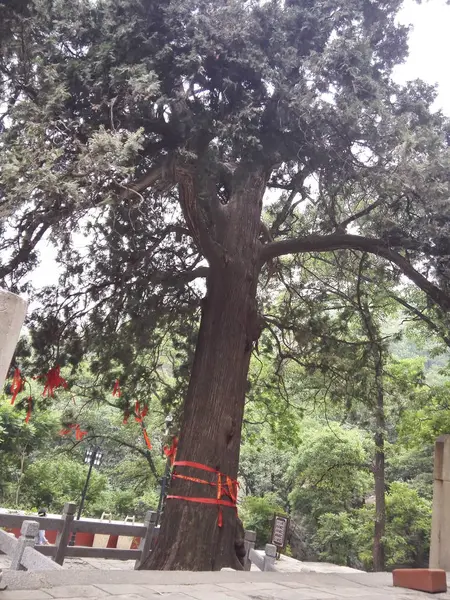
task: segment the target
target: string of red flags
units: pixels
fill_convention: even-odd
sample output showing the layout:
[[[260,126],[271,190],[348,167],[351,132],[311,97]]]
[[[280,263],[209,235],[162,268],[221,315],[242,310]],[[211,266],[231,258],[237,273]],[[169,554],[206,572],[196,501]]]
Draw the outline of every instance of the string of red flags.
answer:
[[[11,399],[11,405],[14,405],[16,399],[18,394],[24,389],[25,381],[22,377],[21,372],[19,368],[15,368],[14,371],[13,379],[11,387],[12,398]]]
[[[46,374],[35,377],[33,379],[45,379],[45,384],[42,396],[54,397],[54,391],[58,388],[62,387],[67,390],[68,386],[68,382],[60,375],[60,366],[55,366],[49,370]],[[12,381],[10,388],[11,398],[11,405],[15,404],[17,397],[20,392],[24,391],[27,380],[23,377],[20,369],[17,366],[14,370]],[[25,422],[29,424],[34,406],[34,401],[31,395],[26,400],[27,414],[26,412]]]
[[[45,386],[42,396],[54,397],[54,392],[56,388],[62,387],[67,390],[68,384],[66,380],[60,376],[60,367],[56,366],[51,369],[44,375],[37,378],[45,377]]]
[[[145,426],[144,421],[145,416],[148,414],[148,407],[146,406],[141,410],[140,402],[136,400],[135,407],[135,421],[141,425],[143,436],[147,447],[150,451],[152,449],[152,445]]]
[[[140,401],[136,401],[134,409],[135,422],[140,423],[145,443],[148,449],[151,450],[152,448],[152,444],[144,423],[144,419],[148,413],[148,408],[149,407],[145,406],[141,409]],[[120,398],[122,394],[120,386],[120,380],[116,378],[113,388],[112,392],[112,396],[115,397]],[[131,412],[129,405],[127,405],[123,413],[123,425],[128,425],[129,419]]]
[[[33,378],[36,379],[44,379],[45,382],[42,396],[46,397],[53,398],[58,388],[68,389],[68,382],[61,375],[60,370],[60,366],[56,365],[48,370],[45,374]],[[141,425],[142,432],[145,443],[148,449],[152,449],[151,441],[144,423],[144,419],[148,413],[148,406],[141,406],[140,402],[136,400],[133,412],[129,405],[124,409],[123,424],[127,424],[130,416],[134,412],[135,421]],[[14,370],[12,381],[10,388],[11,396],[11,404],[14,404],[18,395],[24,388],[26,380],[17,366]],[[81,428],[80,424],[70,424],[59,432],[62,437],[74,433],[76,441],[82,441],[84,437],[89,433]],[[24,422],[29,423],[32,415],[34,404],[31,394],[26,400],[27,413]],[[167,456],[171,458],[171,463],[175,461],[177,441],[175,437],[170,449],[163,449]],[[120,381],[117,377],[113,385],[112,396],[119,398],[123,395],[120,385]],[[72,396],[73,403],[76,404],[74,396]]]
[[[81,441],[88,433],[88,431],[84,430],[82,430],[79,424],[71,424],[66,428],[61,430],[59,433],[62,436],[70,435],[74,430],[75,434],[75,437],[76,441]]]

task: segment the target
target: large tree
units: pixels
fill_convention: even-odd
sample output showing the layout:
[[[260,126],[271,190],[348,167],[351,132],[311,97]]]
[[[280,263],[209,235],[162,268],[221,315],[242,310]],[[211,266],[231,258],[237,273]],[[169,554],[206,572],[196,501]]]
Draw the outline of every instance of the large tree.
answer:
[[[0,7],[3,19],[0,55],[1,158],[0,205],[1,250],[0,278],[10,290],[22,291],[26,275],[38,261],[39,244],[48,238],[57,247],[61,276],[58,288],[41,293],[42,308],[31,323],[34,343],[48,359],[76,362],[87,351],[97,356],[97,373],[110,373],[120,365],[131,390],[144,379],[150,392],[158,369],[135,367],[134,357],[167,335],[176,337],[181,329],[195,337],[197,319],[201,319],[182,414],[178,460],[202,463],[233,478],[237,475],[241,429],[250,357],[264,325],[258,310],[258,284],[265,286],[284,266],[299,275],[304,254],[349,251],[372,253],[387,263],[393,276],[408,276],[444,314],[449,309],[449,125],[441,113],[430,111],[436,91],[418,80],[401,87],[392,80],[392,69],[407,56],[407,29],[395,21],[401,0],[247,0],[32,0]],[[146,565],[151,568],[208,570],[239,566],[238,520],[232,507],[223,507],[223,526],[219,528],[217,507],[178,499],[168,499],[158,547]],[[214,498],[217,490],[188,479],[174,479],[170,495]],[[208,474],[193,468],[179,467],[184,476],[207,478]],[[188,365],[190,348],[181,348]]]

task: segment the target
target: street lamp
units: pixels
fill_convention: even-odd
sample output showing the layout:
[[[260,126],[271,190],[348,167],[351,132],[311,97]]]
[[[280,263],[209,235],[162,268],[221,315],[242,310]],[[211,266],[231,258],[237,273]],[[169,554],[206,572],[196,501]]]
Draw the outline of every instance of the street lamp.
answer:
[[[99,447],[94,447],[86,450],[84,461],[85,464],[89,464],[89,467],[86,480],[82,494],[78,512],[77,515],[77,520],[79,520],[83,509],[86,495],[93,466],[100,466],[102,459],[103,455]]]
[[[171,466],[171,461],[169,456],[166,461],[166,465],[164,475],[160,481],[161,487],[160,497],[158,504],[156,522],[156,526],[158,525],[160,520],[163,509],[164,500],[166,492],[167,485],[170,478]],[[166,429],[165,433],[167,437],[170,432],[170,428],[172,424],[173,420],[173,416],[169,413],[165,419]]]
[[[87,448],[84,458],[84,463],[89,465],[89,467],[84,487],[82,493],[79,507],[76,519],[80,520],[81,515],[84,505],[88,487],[93,467],[96,466],[100,466],[103,456],[102,450],[98,447]],[[69,545],[73,546],[75,543],[75,539],[76,535],[74,531]]]

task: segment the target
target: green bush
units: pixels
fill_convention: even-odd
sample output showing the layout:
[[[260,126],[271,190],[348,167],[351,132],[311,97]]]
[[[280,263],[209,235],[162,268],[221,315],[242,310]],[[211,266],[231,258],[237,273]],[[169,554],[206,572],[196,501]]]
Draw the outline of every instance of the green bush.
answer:
[[[416,490],[401,482],[394,482],[386,496],[386,530],[384,539],[387,570],[397,567],[424,567],[428,564],[429,540],[431,525],[431,502],[419,496]],[[320,517],[315,542],[315,546],[321,558],[331,562],[353,566],[360,564],[367,570],[372,569],[372,551],[375,508],[373,504],[348,512],[342,512],[338,514],[326,513]]]
[[[280,502],[276,495],[272,493],[268,493],[261,497],[247,496],[241,504],[239,514],[245,529],[251,530],[256,532],[256,546],[259,547],[263,546],[270,541],[273,519],[275,513],[282,515],[286,514],[282,507],[280,506]]]
[[[64,455],[55,458],[41,459],[31,464],[27,469],[24,476],[22,487],[24,500],[28,506],[45,506],[51,511],[57,513],[61,512],[65,503],[71,501],[79,503],[89,467]],[[90,514],[94,505],[98,503],[107,488],[107,477],[93,469],[86,497],[85,514]]]

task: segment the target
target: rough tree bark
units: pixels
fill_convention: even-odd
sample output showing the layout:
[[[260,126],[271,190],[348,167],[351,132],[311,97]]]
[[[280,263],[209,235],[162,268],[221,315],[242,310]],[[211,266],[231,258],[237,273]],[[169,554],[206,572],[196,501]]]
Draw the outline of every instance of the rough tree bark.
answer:
[[[236,480],[238,469],[241,431],[250,358],[253,345],[260,333],[256,301],[257,282],[261,266],[259,237],[262,202],[266,180],[264,172],[260,169],[250,173],[240,173],[234,178],[233,190],[227,204],[221,208],[220,222],[215,223],[214,237],[206,241],[205,253],[217,250],[214,256],[209,257],[210,268],[207,280],[207,293],[204,300],[199,334],[189,387],[185,401],[177,457],[177,461],[194,461],[216,469]],[[218,527],[218,506],[173,499],[167,499],[160,535],[156,549],[143,564],[143,569],[186,570],[219,570],[224,567],[242,568],[236,552],[236,542],[241,536],[241,526],[232,507],[223,507],[223,527]],[[203,498],[215,498],[216,488],[185,480],[176,479],[171,482],[170,495]],[[184,475],[215,481],[215,475],[191,468],[179,467],[178,471]],[[204,247],[205,230],[199,236]],[[195,218],[190,219],[196,229]]]

